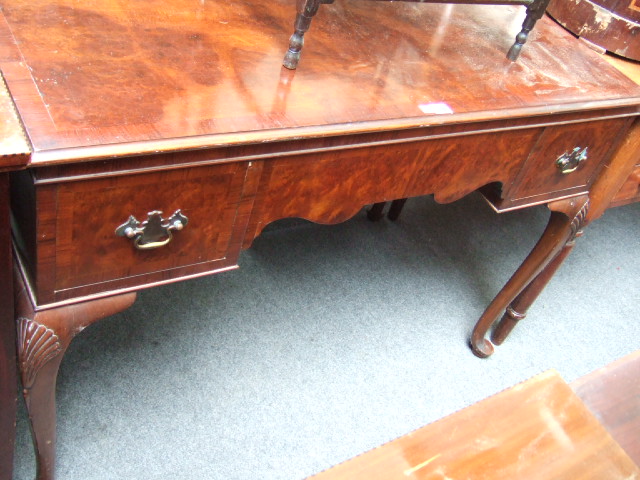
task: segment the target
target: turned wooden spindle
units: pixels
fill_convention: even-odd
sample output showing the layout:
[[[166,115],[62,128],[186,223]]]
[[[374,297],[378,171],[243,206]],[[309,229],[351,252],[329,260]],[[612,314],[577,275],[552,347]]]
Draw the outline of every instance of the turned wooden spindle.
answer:
[[[543,16],[550,0],[399,0],[408,2],[466,4],[497,5],[523,5],[527,7],[527,12],[521,31],[517,34],[515,42],[508,51],[507,58],[512,61],[516,61],[521,51],[537,21]],[[294,25],[294,32],[289,41],[289,47],[284,57],[283,66],[289,69],[296,69],[299,62],[301,53],[304,43],[304,34],[309,30],[312,19],[317,14],[320,4],[331,4],[335,0],[297,0],[297,13]],[[373,0],[377,1],[395,1],[393,0]]]

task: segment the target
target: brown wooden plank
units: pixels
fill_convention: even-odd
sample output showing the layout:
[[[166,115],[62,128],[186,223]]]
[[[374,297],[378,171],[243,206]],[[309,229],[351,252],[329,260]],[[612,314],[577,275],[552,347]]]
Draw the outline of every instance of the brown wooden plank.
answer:
[[[640,350],[603,368],[586,375],[571,383],[571,387],[612,436],[635,462],[640,466]]]
[[[313,480],[333,480],[363,478],[370,480],[463,478],[484,479],[528,479],[605,480],[637,478],[640,470],[613,439],[556,372],[549,371],[436,422],[315,476]]]

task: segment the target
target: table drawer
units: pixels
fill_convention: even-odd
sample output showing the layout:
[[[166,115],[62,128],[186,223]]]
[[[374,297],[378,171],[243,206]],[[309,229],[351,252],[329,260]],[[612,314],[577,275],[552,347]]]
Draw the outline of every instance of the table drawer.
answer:
[[[40,303],[64,300],[68,298],[168,281],[179,277],[192,276],[235,266],[239,252],[244,226],[237,224],[247,163],[229,164],[175,169],[166,171],[39,185],[36,180],[35,188],[36,218],[33,238],[24,240],[34,245],[37,263],[31,272],[35,274],[36,294]],[[170,217],[179,209],[181,213],[183,228],[164,230],[149,244],[149,228],[161,215],[165,228]],[[132,238],[116,235],[116,229],[127,222],[131,215],[141,222],[149,220],[145,228]],[[158,214],[149,216],[150,212],[163,212]],[[140,236],[146,230],[145,237]]]
[[[629,126],[629,118],[618,118],[577,124],[548,127],[543,132],[530,153],[522,170],[513,184],[503,192],[503,207],[513,208],[517,206],[544,202],[586,192],[600,169]]]

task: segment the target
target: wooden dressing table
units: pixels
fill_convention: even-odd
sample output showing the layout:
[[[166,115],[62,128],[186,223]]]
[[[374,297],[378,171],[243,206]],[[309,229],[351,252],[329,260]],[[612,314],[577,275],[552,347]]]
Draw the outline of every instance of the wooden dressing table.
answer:
[[[433,193],[438,202],[452,202],[482,187],[498,212],[547,203],[553,214],[537,246],[477,322],[471,341],[473,352],[482,357],[493,353],[485,333],[517,296],[530,304],[568,252],[588,219],[589,195],[604,166],[625,147],[623,140],[639,111],[640,88],[547,18],[541,19],[516,64],[504,58],[514,25],[522,25],[523,11],[509,7],[342,2],[314,18],[314,41],[305,46],[305,61],[295,72],[281,68],[281,54],[289,34],[291,4],[247,0],[240,4],[178,0],[167,2],[94,2],[2,0],[0,66],[32,148],[27,168],[11,175],[16,260],[18,355],[24,393],[33,429],[40,479],[54,478],[55,438],[55,384],[58,367],[72,338],[87,325],[130,306],[138,289],[236,268],[238,256],[270,222],[291,216],[328,224],[348,220],[366,204]],[[142,221],[159,228],[142,233]],[[345,23],[364,27],[350,32]]]

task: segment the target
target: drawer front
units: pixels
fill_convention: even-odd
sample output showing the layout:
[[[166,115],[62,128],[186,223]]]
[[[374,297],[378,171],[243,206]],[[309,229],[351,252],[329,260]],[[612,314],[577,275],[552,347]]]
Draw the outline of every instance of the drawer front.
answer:
[[[48,218],[55,218],[55,242],[47,242],[48,232],[42,230],[39,235],[38,292],[40,299],[51,299],[51,291],[55,292],[54,301],[110,290],[166,281],[179,277],[227,268],[236,264],[244,228],[237,222],[246,167],[245,163],[236,163],[113,177],[102,179],[77,181],[59,184],[49,191],[49,197],[56,197],[54,202],[47,201],[47,184],[38,198],[39,222],[45,229]],[[140,222],[147,220],[150,212],[161,211],[165,220],[178,210],[188,219],[183,229],[171,231],[171,240],[159,247],[150,249],[138,249],[134,238],[116,235],[116,229],[132,216]],[[158,244],[165,242],[170,236],[163,233]],[[47,205],[55,205],[55,216],[47,209]],[[47,250],[52,250],[55,243],[54,256],[47,255]]]
[[[599,169],[608,158],[612,150],[628,127],[630,121],[625,118],[608,120],[546,128],[531,152],[521,174],[505,196],[513,204],[525,204],[551,200],[581,193],[587,191]],[[564,170],[559,167],[558,160],[563,156]],[[576,163],[583,152],[586,158]]]

